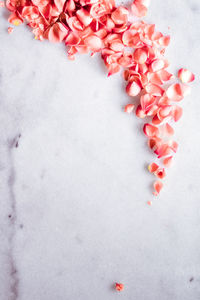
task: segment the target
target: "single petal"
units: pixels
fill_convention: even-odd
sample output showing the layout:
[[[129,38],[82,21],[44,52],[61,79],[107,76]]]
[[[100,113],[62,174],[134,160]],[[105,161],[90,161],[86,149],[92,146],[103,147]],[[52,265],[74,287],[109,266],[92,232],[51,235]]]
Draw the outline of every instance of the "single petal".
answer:
[[[76,14],[79,20],[83,25],[87,26],[91,23],[93,19],[90,14],[86,9],[82,8],[78,10],[77,9]]]
[[[141,4],[136,1],[133,4],[132,2],[131,9],[132,13],[136,16],[138,17],[142,17],[146,16],[147,12],[147,7]]]
[[[134,104],[127,104],[124,109],[125,112],[129,114],[133,112],[134,108]]]
[[[136,116],[143,119],[144,117],[145,119],[146,115],[144,111],[142,109],[141,105],[138,105],[136,111]]]
[[[195,80],[195,75],[190,71],[186,69],[183,69],[183,68],[179,70],[178,73],[178,77],[183,83],[187,83],[191,82]]]
[[[146,61],[148,56],[146,51],[142,49],[136,49],[133,55],[134,60],[138,63],[140,64],[144,64]]]
[[[10,35],[13,31],[13,28],[12,27],[8,27],[8,32]]]
[[[170,157],[166,157],[163,161],[164,166],[165,164],[165,167],[170,167],[170,166],[172,162],[173,156],[168,156]]]
[[[159,181],[155,181],[154,184],[154,190],[156,190],[152,193],[156,196],[158,196],[163,187],[163,183],[162,182],[158,180]]]
[[[158,136],[159,134],[159,129],[157,127],[150,124],[146,123],[143,128],[143,130],[146,136],[151,137]]]
[[[129,96],[133,96],[133,97],[137,96],[140,92],[141,90],[141,86],[135,81],[133,82],[129,82],[126,88],[126,91]]]
[[[155,163],[151,163],[148,167],[149,172],[152,173],[153,173],[158,170],[159,166]]]
[[[188,95],[190,91],[190,87],[185,84],[175,83],[177,84],[173,84],[167,89],[166,93],[167,97],[173,101],[181,101],[184,97]]]
[[[157,178],[162,179],[166,176],[166,173],[164,168],[158,168],[154,173],[154,174]]]
[[[116,25],[121,25],[125,23],[127,23],[128,19],[128,10],[125,8],[120,6],[120,7],[117,8],[112,12],[111,17],[113,21]]]
[[[183,109],[179,106],[174,106],[173,109],[172,114],[175,122],[176,122],[181,118],[183,113]]]
[[[98,51],[103,47],[103,43],[101,39],[98,37],[94,35],[92,35],[90,36],[86,38],[85,38],[84,42],[87,47],[89,47],[90,50],[94,51]]]
[[[151,64],[151,70],[152,72],[156,72],[161,70],[165,67],[165,63],[164,60],[160,59],[158,59],[154,60]]]
[[[145,89],[147,93],[152,95],[155,96],[162,96],[164,92],[164,90],[159,86],[154,84],[150,84],[149,82],[149,84],[145,86]]]

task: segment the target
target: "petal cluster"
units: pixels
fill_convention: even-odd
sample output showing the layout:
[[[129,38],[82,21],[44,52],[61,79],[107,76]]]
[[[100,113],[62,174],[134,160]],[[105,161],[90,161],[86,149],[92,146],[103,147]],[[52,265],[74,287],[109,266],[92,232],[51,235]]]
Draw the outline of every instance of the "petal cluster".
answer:
[[[134,0],[129,11],[125,6],[116,6],[114,0],[6,0],[6,6],[10,11],[9,22],[16,26],[24,22],[31,28],[35,38],[41,41],[47,38],[50,42],[57,43],[64,42],[67,48],[68,59],[74,60],[77,53],[81,54],[88,53],[94,54],[99,52],[108,71],[108,76],[123,70],[123,77],[126,82],[126,93],[133,99],[125,106],[124,111],[130,114],[135,109],[136,116],[143,119],[147,118],[143,130],[148,140],[148,146],[156,154],[159,164],[152,163],[149,167],[149,171],[159,179],[154,184],[154,195],[158,196],[163,186],[161,181],[166,175],[165,167],[170,167],[173,156],[177,151],[178,145],[173,138],[174,130],[170,124],[178,121],[182,115],[182,109],[179,103],[190,93],[190,88],[187,83],[192,82],[195,78],[192,72],[186,69],[180,69],[177,78],[168,71],[169,63],[165,56],[166,49],[170,42],[170,37],[156,30],[155,24],[149,24],[137,18],[146,16],[150,0]],[[130,14],[134,15],[135,20],[130,23]],[[11,26],[8,32],[12,32]],[[136,97],[136,103],[133,102]]]

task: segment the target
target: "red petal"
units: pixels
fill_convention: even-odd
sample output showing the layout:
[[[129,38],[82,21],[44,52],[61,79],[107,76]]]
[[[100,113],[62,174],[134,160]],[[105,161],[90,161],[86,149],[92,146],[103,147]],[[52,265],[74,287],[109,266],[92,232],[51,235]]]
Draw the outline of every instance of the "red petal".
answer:
[[[157,136],[159,133],[159,129],[156,127],[150,124],[146,123],[143,128],[143,130],[146,136],[151,137]]]

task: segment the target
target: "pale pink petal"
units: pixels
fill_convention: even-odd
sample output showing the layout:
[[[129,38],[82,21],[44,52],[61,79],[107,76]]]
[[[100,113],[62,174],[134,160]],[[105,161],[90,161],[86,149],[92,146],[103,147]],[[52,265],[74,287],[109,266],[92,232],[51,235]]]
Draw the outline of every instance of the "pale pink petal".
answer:
[[[159,129],[157,127],[150,124],[146,123],[143,128],[143,130],[146,136],[151,137],[158,136],[159,134]]]
[[[76,14],[79,20],[83,25],[87,26],[91,23],[93,19],[90,14],[86,9],[82,8],[78,10],[77,10]]]
[[[159,38],[159,44],[164,47],[167,47],[169,45],[170,41],[170,36],[163,36]]]
[[[152,193],[156,196],[158,196],[163,187],[163,183],[160,181],[155,181],[154,184],[154,190],[156,190]]]
[[[5,7],[5,5],[4,1],[0,1],[0,7]]]
[[[178,148],[178,143],[174,141],[169,141],[168,144],[172,151],[176,153]]]
[[[124,109],[125,112],[129,114],[133,112],[134,108],[134,104],[127,104]]]
[[[115,24],[117,25],[121,25],[125,23],[127,23],[128,19],[128,10],[126,8],[122,7],[119,7],[117,8],[112,12],[111,17]]]
[[[138,17],[142,17],[146,16],[147,12],[147,7],[141,4],[136,1],[133,4],[132,2],[131,9],[132,13],[136,16]]]
[[[126,91],[129,96],[133,96],[133,97],[137,96],[140,92],[141,90],[141,86],[135,81],[133,82],[128,83],[127,88],[126,86]]]
[[[143,119],[144,117],[145,119],[146,115],[144,111],[142,109],[141,105],[138,105],[136,111],[136,116]]]
[[[172,114],[175,122],[176,122],[181,118],[183,113],[183,109],[179,106],[175,106],[174,105]]]
[[[178,77],[183,83],[187,83],[191,82],[195,80],[195,75],[190,71],[186,69],[183,69],[183,68],[179,70],[178,73]]]
[[[164,82],[168,81],[174,78],[174,76],[172,74],[165,70],[161,70],[157,73],[161,80]]]
[[[163,161],[164,166],[165,164],[165,167],[170,167],[170,166],[172,162],[173,156],[168,156],[170,157],[166,157]]]
[[[94,35],[92,35],[86,38],[85,39],[84,41],[86,46],[89,47],[90,50],[94,51],[98,51],[103,47],[103,43],[101,39],[98,37]]]
[[[170,154],[172,149],[168,144],[161,144],[154,152],[158,157],[159,158],[164,157]]]
[[[10,35],[13,31],[13,28],[12,27],[8,27],[8,32]]]
[[[167,89],[166,93],[167,97],[173,101],[181,101],[184,97],[188,95],[190,91],[190,87],[185,84],[175,83],[177,84],[173,84]]]
[[[145,86],[145,89],[147,93],[152,95],[155,96],[162,96],[164,92],[164,91],[160,86],[153,84],[149,84]]]
[[[144,64],[146,61],[148,56],[146,51],[142,49],[136,49],[133,55],[135,61],[140,64]]]
[[[151,64],[151,70],[152,72],[156,72],[161,70],[165,67],[165,63],[164,60],[160,59],[158,59],[154,60]]]
[[[164,128],[166,135],[173,135],[174,134],[174,130],[171,126],[171,125],[167,123],[163,126],[165,126],[165,130]]]

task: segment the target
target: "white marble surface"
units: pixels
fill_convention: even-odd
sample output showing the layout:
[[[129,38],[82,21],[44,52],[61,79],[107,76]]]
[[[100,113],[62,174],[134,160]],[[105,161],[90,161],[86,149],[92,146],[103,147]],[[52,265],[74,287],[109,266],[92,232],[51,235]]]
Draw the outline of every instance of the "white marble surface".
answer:
[[[133,116],[127,116],[122,111],[122,106],[128,102],[121,77],[117,75],[108,79],[102,61],[97,57],[92,59],[87,56],[79,57],[74,63],[67,60],[64,47],[35,41],[25,25],[15,29],[12,35],[7,34],[7,14],[4,9],[0,10],[0,190],[0,230],[1,234],[0,251],[0,300],[110,300],[114,299],[135,300],[200,300],[200,171],[199,167],[200,153],[200,98],[199,72],[200,60],[200,0],[152,0],[147,20],[156,23],[160,30],[168,32],[169,25],[172,42],[167,54],[174,71],[181,67],[189,67],[196,75],[196,81],[193,85],[191,96],[184,100],[184,116],[176,128],[177,137],[180,147],[174,166],[169,172],[163,192],[159,199],[154,201],[152,208],[145,204],[151,198],[150,189],[152,178],[146,171],[146,164],[153,158],[145,145],[145,138],[141,133],[141,122]],[[125,290],[120,295],[112,289],[115,281],[125,283]],[[20,133],[19,146],[15,146]]]

